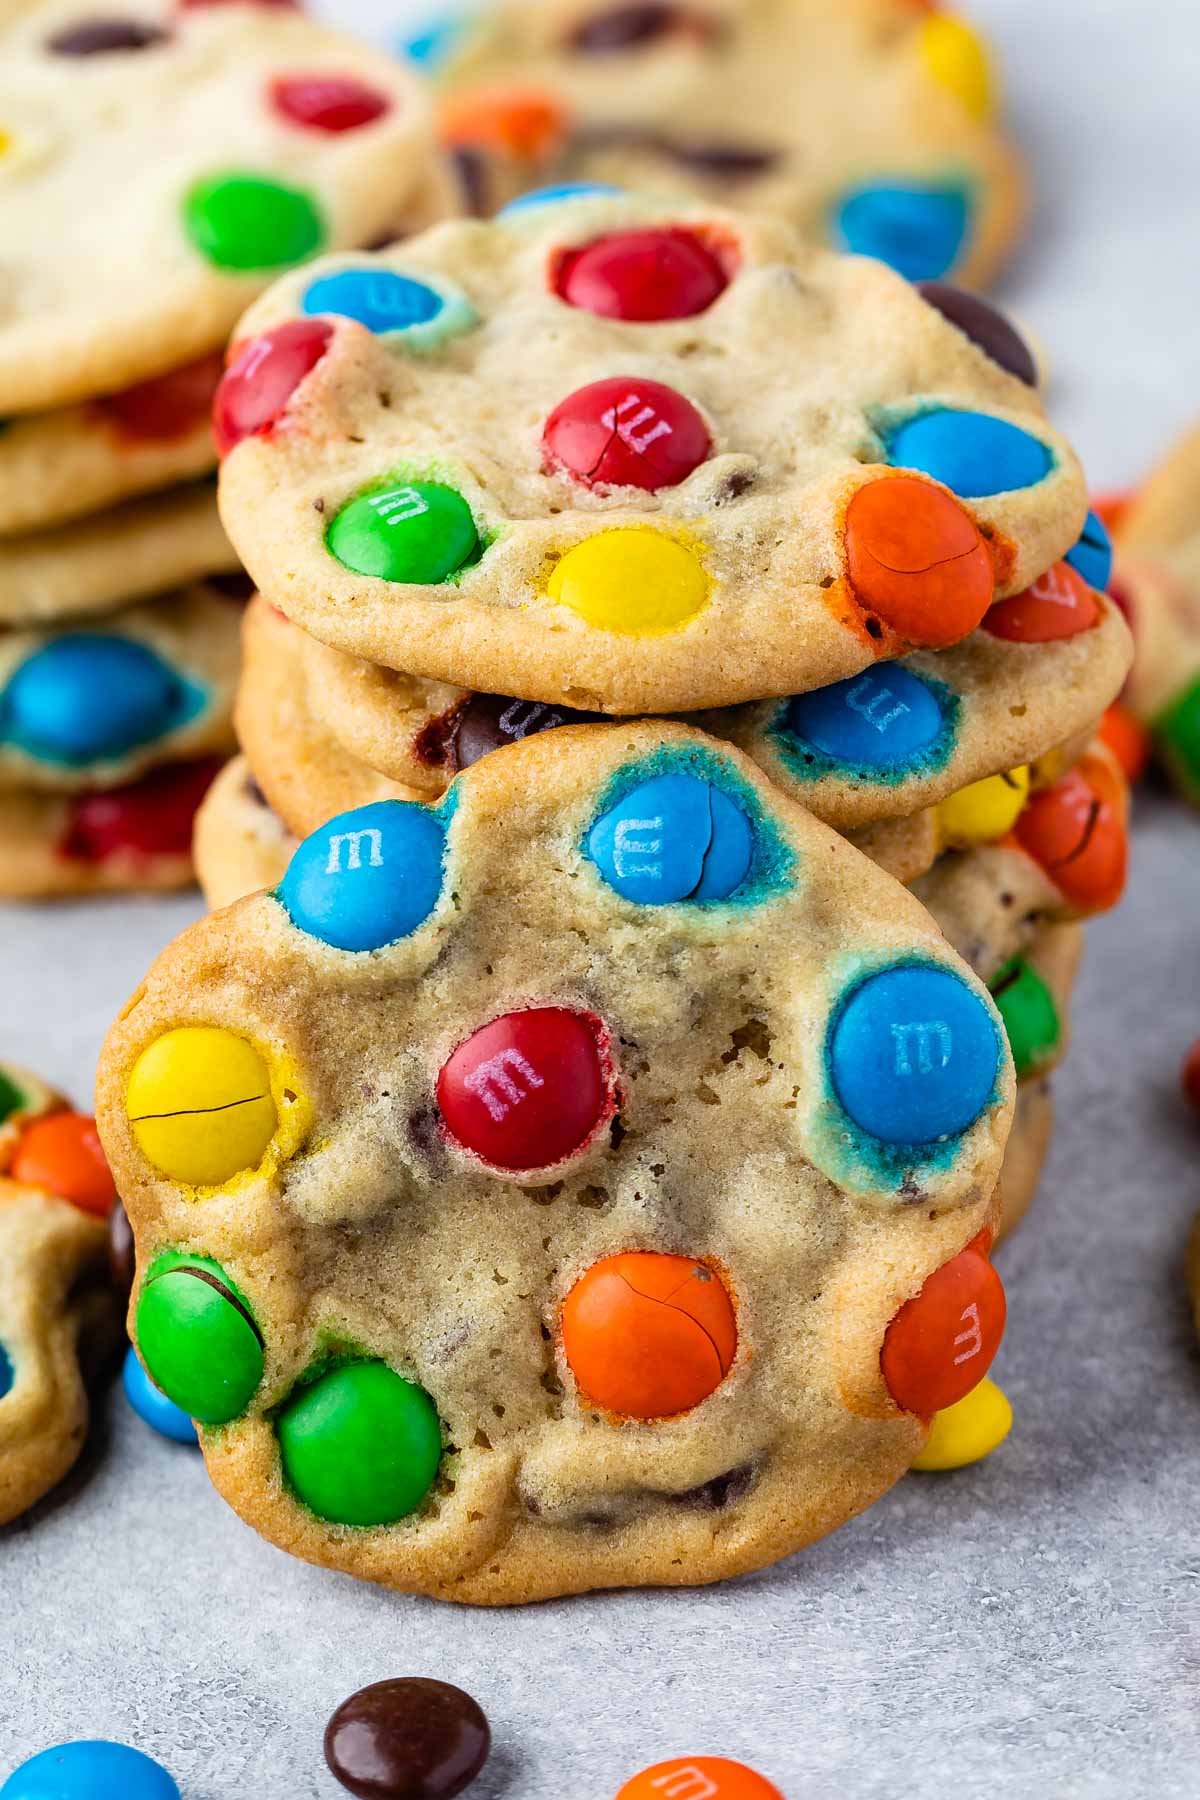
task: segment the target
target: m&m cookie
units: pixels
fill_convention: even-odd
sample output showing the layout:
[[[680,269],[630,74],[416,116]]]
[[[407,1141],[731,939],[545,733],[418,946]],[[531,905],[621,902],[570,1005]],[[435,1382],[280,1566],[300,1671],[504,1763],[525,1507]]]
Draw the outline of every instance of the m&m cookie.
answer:
[[[325,644],[409,675],[589,714],[694,709],[808,692],[919,650],[946,650],[983,626],[994,603],[1026,592],[1075,545],[1087,511],[1079,466],[1030,385],[913,288],[877,263],[805,248],[791,227],[759,216],[595,193],[528,208],[491,223],[450,223],[376,256],[339,256],[282,279],[241,321],[216,405],[223,521],[263,595]]]
[[[198,1425],[209,1474],[244,1519],[295,1554],[395,1587],[473,1602],[520,1601],[603,1586],[703,1582],[769,1562],[829,1531],[897,1480],[922,1444],[931,1414],[964,1396],[987,1371],[1003,1327],[1003,1293],[986,1251],[1015,1082],[1000,1012],[921,906],[726,745],[676,725],[641,722],[547,733],[469,767],[437,804],[381,799],[330,820],[298,846],[279,884],[198,923],[161,957],[106,1042],[99,1079],[101,1126],[138,1245],[133,1330],[145,1371]]]
[[[197,878],[210,908],[217,910],[256,890],[277,887],[299,842],[268,803],[244,756],[230,759],[213,783],[196,815],[193,842]]]
[[[93,1119],[69,1111],[61,1097],[19,1069],[0,1064],[0,1343],[0,1526],[19,1516],[59,1482],[76,1460],[84,1444],[89,1417],[85,1376],[107,1358],[117,1342],[117,1299],[109,1281],[106,1218],[116,1194]]]
[[[502,0],[465,18],[448,10],[448,29],[416,41],[417,59],[442,90],[442,137],[457,156],[468,203],[485,210],[540,184],[619,186],[776,213],[811,241],[882,259],[910,280],[964,279],[974,287],[992,275],[1019,229],[1024,208],[1020,166],[998,123],[996,84],[989,51],[964,19],[894,0],[687,0],[628,4],[612,0]]]
[[[0,116],[5,124],[0,169],[0,240],[5,244],[7,305],[0,326],[0,415],[40,411],[125,390],[221,348],[246,302],[283,269],[315,255],[392,236],[415,207],[426,216],[435,162],[431,110],[418,79],[395,62],[287,7],[238,4],[178,6],[167,0],[139,0],[135,17],[97,16],[77,0],[51,0],[11,14],[0,36]]]

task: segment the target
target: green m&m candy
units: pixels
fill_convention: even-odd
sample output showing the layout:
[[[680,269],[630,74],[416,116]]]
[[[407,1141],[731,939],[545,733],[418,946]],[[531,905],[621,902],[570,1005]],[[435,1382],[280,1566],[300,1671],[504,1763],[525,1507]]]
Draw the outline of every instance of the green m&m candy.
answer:
[[[441,1427],[436,1409],[426,1392],[379,1361],[361,1361],[336,1367],[296,1392],[275,1421],[285,1477],[296,1497],[317,1516],[332,1523],[364,1527],[391,1524],[417,1509],[435,1481],[442,1452]]]
[[[313,255],[325,242],[325,227],[318,205],[308,192],[265,177],[244,173],[228,173],[203,180],[192,187],[184,202],[184,226],[194,247],[217,267],[237,272],[280,268]]]
[[[1173,778],[1184,794],[1196,804],[1200,804],[1200,677],[1197,677],[1154,722],[1153,732],[1160,754]]]
[[[1053,995],[1045,982],[1023,958],[1018,957],[1005,964],[993,981],[991,991],[1006,1029],[1018,1080],[1038,1071],[1056,1054],[1061,1040],[1061,1026]]]
[[[480,548],[478,533],[470,507],[458,491],[436,482],[398,480],[361,493],[338,512],[326,532],[327,548],[340,563],[358,573],[409,585],[442,583],[477,557]]]
[[[224,1423],[242,1414],[261,1381],[264,1360],[262,1341],[247,1302],[215,1259],[171,1252],[153,1261],[138,1302],[135,1326],[138,1350],[154,1383],[191,1418],[207,1424]]]
[[[0,1124],[26,1105],[26,1095],[13,1079],[8,1071],[0,1064]]]

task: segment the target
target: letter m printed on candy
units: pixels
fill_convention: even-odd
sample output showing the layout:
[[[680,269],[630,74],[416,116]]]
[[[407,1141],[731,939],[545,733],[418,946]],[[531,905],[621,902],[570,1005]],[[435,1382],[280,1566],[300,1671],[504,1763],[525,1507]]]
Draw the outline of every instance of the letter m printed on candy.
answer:
[[[652,1789],[661,1789],[666,1800],[714,1800],[720,1791],[715,1781],[693,1765],[671,1768],[650,1782]]]
[[[949,1025],[943,1021],[934,1020],[926,1022],[893,1023],[891,1029],[896,1048],[895,1072],[897,1076],[928,1075],[949,1065],[953,1048],[953,1037]],[[934,1060],[933,1046],[936,1041],[939,1060]]]
[[[332,835],[329,840],[329,857],[326,869],[326,874],[338,874],[342,872],[342,846],[347,845],[346,871],[356,871],[362,868],[361,845],[365,842],[369,844],[367,867],[382,867],[384,860],[382,852],[382,832],[376,828],[364,828],[349,832]]]
[[[642,878],[660,881],[663,872],[662,857],[664,821],[661,816],[648,819],[623,819],[617,824],[614,835],[614,862],[617,873],[623,879]]]
[[[881,734],[886,732],[888,727],[911,710],[907,704],[898,699],[888,712],[881,713],[877,710],[895,696],[887,687],[876,689],[876,679],[873,672],[869,672],[846,691],[846,706],[861,716]]]
[[[973,1301],[960,1315],[960,1321],[966,1328],[953,1338],[953,1347],[957,1349],[961,1344],[966,1346],[953,1359],[953,1366],[959,1366],[970,1361],[983,1351],[983,1333],[978,1303]]]
[[[482,1100],[491,1118],[497,1122],[502,1121],[534,1091],[544,1086],[543,1077],[517,1049],[508,1048],[481,1064],[465,1077],[463,1083],[468,1092]]]

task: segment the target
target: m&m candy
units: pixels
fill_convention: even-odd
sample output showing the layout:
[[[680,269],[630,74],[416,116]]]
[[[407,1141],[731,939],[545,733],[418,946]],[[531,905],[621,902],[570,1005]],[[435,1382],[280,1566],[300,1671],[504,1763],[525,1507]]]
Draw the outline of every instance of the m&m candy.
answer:
[[[0,1788],[0,1800],[118,1800],[179,1800],[179,1786],[160,1763],[134,1749],[111,1741],[85,1740],[60,1745],[43,1750],[17,1767]]]
[[[194,817],[223,760],[219,756],[158,767],[135,783],[74,796],[70,803],[70,819],[60,851],[65,857],[95,863],[122,853],[139,857],[190,856]]]
[[[1055,464],[1050,448],[1026,431],[991,414],[938,408],[921,413],[895,428],[887,438],[888,457],[894,466],[921,471],[963,498],[983,497],[1028,487],[1042,480]]]
[[[95,412],[115,429],[126,442],[165,442],[182,437],[196,428],[208,417],[222,372],[222,359],[217,352],[162,375],[93,401]]]
[[[444,143],[451,148],[481,148],[523,161],[536,161],[554,152],[561,141],[566,127],[566,117],[557,99],[544,89],[504,87],[473,91],[444,100],[439,114],[440,134]]]
[[[1153,721],[1153,733],[1159,754],[1183,793],[1200,805],[1200,676],[1185,686],[1166,709]]]
[[[293,319],[237,346],[214,399],[213,414],[214,433],[218,454],[224,456],[246,437],[267,433],[280,420],[298,386],[317,365],[332,342],[333,328],[325,319]]]
[[[607,529],[575,545],[558,560],[546,585],[549,597],[598,629],[633,636],[651,636],[679,628],[704,610],[709,601],[711,583],[697,555],[689,546],[653,528],[638,526]]]
[[[195,1186],[217,1185],[259,1164],[277,1128],[277,1115],[268,1068],[262,1056],[245,1038],[223,1028],[187,1026],[171,1030],[148,1045],[134,1065],[126,1091],[126,1107],[135,1140],[148,1161],[168,1178]]]
[[[936,83],[957,98],[972,118],[978,121],[987,121],[994,109],[993,79],[989,55],[978,34],[963,20],[949,13],[939,11],[930,13],[922,20],[918,37],[921,58],[928,73]]]
[[[1066,640],[1092,628],[1100,621],[1101,611],[1095,592],[1067,560],[1054,565],[1024,591],[994,604],[986,615],[983,628],[991,635],[1012,642],[1039,643]]]
[[[784,714],[784,730],[800,747],[808,747],[839,762],[869,770],[893,772],[918,764],[937,744],[947,723],[943,704],[932,684],[895,662],[790,699]]]
[[[1018,1078],[1023,1080],[1049,1063],[1057,1053],[1062,1039],[1062,1027],[1053,994],[1036,970],[1024,958],[1016,957],[1002,967],[990,984],[990,990],[1003,1020]]]
[[[365,1527],[389,1524],[417,1510],[435,1481],[442,1453],[442,1433],[437,1411],[426,1391],[377,1360],[343,1363],[298,1389],[278,1414],[276,1428],[284,1479],[298,1500],[320,1518],[335,1524]]]
[[[200,180],[187,194],[184,207],[184,226],[192,245],[214,266],[236,273],[281,268],[317,253],[326,238],[326,226],[318,204],[309,192],[266,177],[242,173],[229,173]]]
[[[490,1748],[490,1728],[483,1710],[471,1696],[455,1685],[427,1678],[407,1677],[373,1683],[346,1698],[328,1721],[324,1736],[325,1758],[333,1774],[351,1793],[391,1800],[452,1800],[470,1786],[486,1763]]]
[[[529,1009],[500,1016],[471,1034],[448,1058],[437,1077],[437,1098],[442,1117],[454,1141],[489,1165],[514,1173],[552,1167],[585,1149],[613,1112],[614,1101],[601,1025],[589,1015],[558,1007]]]
[[[142,1360],[156,1386],[190,1418],[212,1424],[224,1423],[242,1413],[261,1381],[264,1362],[262,1338],[249,1305],[220,1264],[210,1257],[170,1252],[153,1260],[137,1302],[135,1332]]]
[[[437,814],[419,804],[387,800],[341,814],[307,838],[295,852],[276,896],[297,928],[335,948],[356,953],[377,950],[412,933],[431,915],[441,897],[444,876],[445,826]]]
[[[123,1388],[129,1404],[142,1420],[160,1435],[179,1443],[195,1445],[199,1442],[195,1423],[150,1380],[131,1346],[125,1356],[122,1373]]]
[[[681,228],[654,228],[609,234],[580,249],[563,252],[555,272],[555,290],[571,306],[611,319],[648,323],[698,316],[714,304],[728,286],[729,276],[722,264],[699,236]]]
[[[270,87],[271,103],[279,114],[293,124],[330,134],[338,134],[357,129],[382,117],[390,110],[391,102],[386,94],[353,77],[304,75],[278,78]]]
[[[985,1377],[970,1393],[950,1407],[935,1414],[926,1444],[912,1464],[913,1470],[920,1472],[947,1472],[970,1466],[986,1458],[1007,1438],[1013,1423],[1012,1408],[1007,1398],[990,1378]]]
[[[735,1311],[726,1286],[716,1270],[681,1256],[647,1252],[629,1252],[604,1259],[590,1268],[574,1285],[564,1301],[561,1324],[563,1351],[584,1400],[619,1416],[646,1419],[678,1415],[698,1405],[720,1386],[736,1358],[738,1337]]]
[[[833,215],[834,238],[848,252],[882,260],[911,282],[944,277],[955,267],[966,242],[971,222],[971,203],[966,189],[913,180],[905,183],[869,183],[853,188],[838,202]]]
[[[976,1121],[994,1094],[1002,1065],[1001,1047],[993,1017],[981,998],[956,973],[931,965],[913,963],[887,968],[863,979],[841,1003],[829,1031],[827,1052],[831,1084],[844,1111],[863,1131],[887,1144],[922,1146],[964,1132]]]
[[[881,1370],[894,1401],[904,1410],[926,1417],[945,1410],[966,1396],[984,1378],[999,1347],[1007,1315],[1003,1284],[987,1256],[988,1238],[979,1237],[929,1277],[918,1295],[905,1303],[888,1327],[881,1355]]]
[[[1131,784],[1137,783],[1145,773],[1153,748],[1150,734],[1129,708],[1120,702],[1114,702],[1104,714],[1099,729],[1099,737],[1115,759],[1127,781]]]
[[[1025,341],[1002,313],[975,294],[942,281],[921,281],[917,286],[922,298],[962,332],[997,365],[1031,387],[1038,385],[1037,365]]]
[[[1032,796],[1017,822],[1016,835],[1021,846],[1040,866],[1079,912],[1100,912],[1115,906],[1124,892],[1128,862],[1125,800],[1118,775],[1092,755],[1050,787]]]
[[[155,650],[137,640],[112,634],[77,632],[54,637],[17,667],[0,697],[0,735],[33,757],[78,767],[119,757],[161,736],[185,721],[204,702],[199,690],[190,686]]]
[[[1097,512],[1093,510],[1088,513],[1080,538],[1065,559],[1090,587],[1102,592],[1107,590],[1111,579],[1114,558],[1112,542],[1108,529]]]
[[[98,1136],[94,1118],[64,1111],[33,1121],[22,1135],[10,1172],[14,1181],[52,1193],[99,1217],[106,1218],[116,1199],[115,1185]]]
[[[437,481],[399,480],[372,488],[354,498],[335,515],[326,534],[327,549],[341,564],[357,573],[405,584],[441,584],[476,559],[481,549],[478,531],[470,506],[458,491]]]
[[[310,316],[329,314],[351,318],[375,334],[387,337],[390,347],[417,354],[434,350],[452,336],[472,328],[479,317],[464,295],[450,284],[382,268],[352,267],[317,277],[307,286],[301,299],[301,311]]]
[[[657,777],[635,786],[597,821],[588,836],[587,853],[607,882],[623,898],[643,906],[726,900],[734,895],[750,871],[754,850],[754,831],[744,811],[713,783],[682,771]]]
[[[966,849],[997,841],[1013,828],[1028,800],[1031,782],[1029,768],[1022,766],[998,775],[983,778],[952,794],[937,805],[937,820],[941,838],[949,848]]]
[[[705,1756],[684,1756],[655,1764],[631,1778],[618,1792],[615,1800],[784,1800],[781,1790],[747,1765],[723,1757]]]
[[[15,1379],[15,1373],[11,1357],[4,1344],[0,1342],[0,1400],[13,1389]]]
[[[508,203],[496,216],[503,218],[521,215],[540,207],[558,204],[570,200],[593,197],[618,197],[624,190],[614,184],[588,181],[579,181],[555,184],[531,190]]]
[[[846,573],[861,607],[875,614],[910,643],[938,648],[956,642],[978,626],[993,598],[996,578],[987,545],[975,521],[950,495],[928,483],[901,476],[871,481],[856,490],[845,514]]]
[[[652,492],[682,483],[710,455],[711,443],[707,427],[695,406],[678,391],[656,381],[633,377],[613,377],[577,390],[562,401],[548,419],[543,434],[543,449],[548,468],[561,470],[589,489],[630,487]]]

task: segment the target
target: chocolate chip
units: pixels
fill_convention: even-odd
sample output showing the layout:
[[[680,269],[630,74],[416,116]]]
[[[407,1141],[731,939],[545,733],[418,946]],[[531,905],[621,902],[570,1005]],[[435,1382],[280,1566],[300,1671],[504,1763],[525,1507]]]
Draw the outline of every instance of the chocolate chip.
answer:
[[[489,189],[487,161],[482,151],[468,146],[461,146],[454,149],[453,158],[461,191],[464,208],[469,216],[480,218],[486,217],[491,209],[489,205]]]
[[[604,715],[490,694],[474,694],[457,715],[449,739],[449,749],[455,771],[471,766],[491,752],[547,730],[570,724],[599,722]]]
[[[257,779],[251,774],[247,774],[244,784],[244,792],[246,796],[254,805],[270,811],[270,805]]]
[[[132,1288],[135,1270],[135,1255],[132,1229],[123,1205],[118,1200],[114,1205],[108,1219],[108,1259],[114,1285],[122,1297],[128,1296]]]
[[[961,331],[999,366],[1029,386],[1036,387],[1038,383],[1037,366],[1030,350],[1014,327],[999,311],[978,297],[950,284],[937,281],[925,281],[917,284],[917,290],[926,301]]]
[[[240,570],[222,574],[210,575],[205,578],[205,583],[227,598],[241,602],[248,602],[256,591],[254,582],[246,571]]]
[[[752,1465],[743,1465],[716,1477],[701,1486],[677,1495],[679,1504],[709,1511],[718,1511],[734,1504],[746,1496],[755,1481],[756,1471]]]
[[[342,1703],[328,1722],[324,1738],[325,1757],[331,1771],[343,1786],[363,1800],[449,1800],[463,1792],[483,1768],[490,1750],[490,1730],[485,1714],[472,1697],[453,1685],[426,1678],[406,1678],[383,1681],[361,1689]]]
[[[82,21],[57,33],[47,40],[46,48],[55,55],[78,57],[140,50],[167,41],[170,33],[141,20],[115,17],[101,17]]]
[[[778,152],[762,147],[728,142],[692,143],[665,140],[660,147],[677,162],[700,173],[729,180],[743,180],[768,173],[781,160]]]
[[[677,7],[654,0],[643,0],[643,2],[616,6],[587,19],[572,32],[569,42],[570,49],[583,54],[608,54],[646,46],[679,29],[686,21],[686,15]]]

